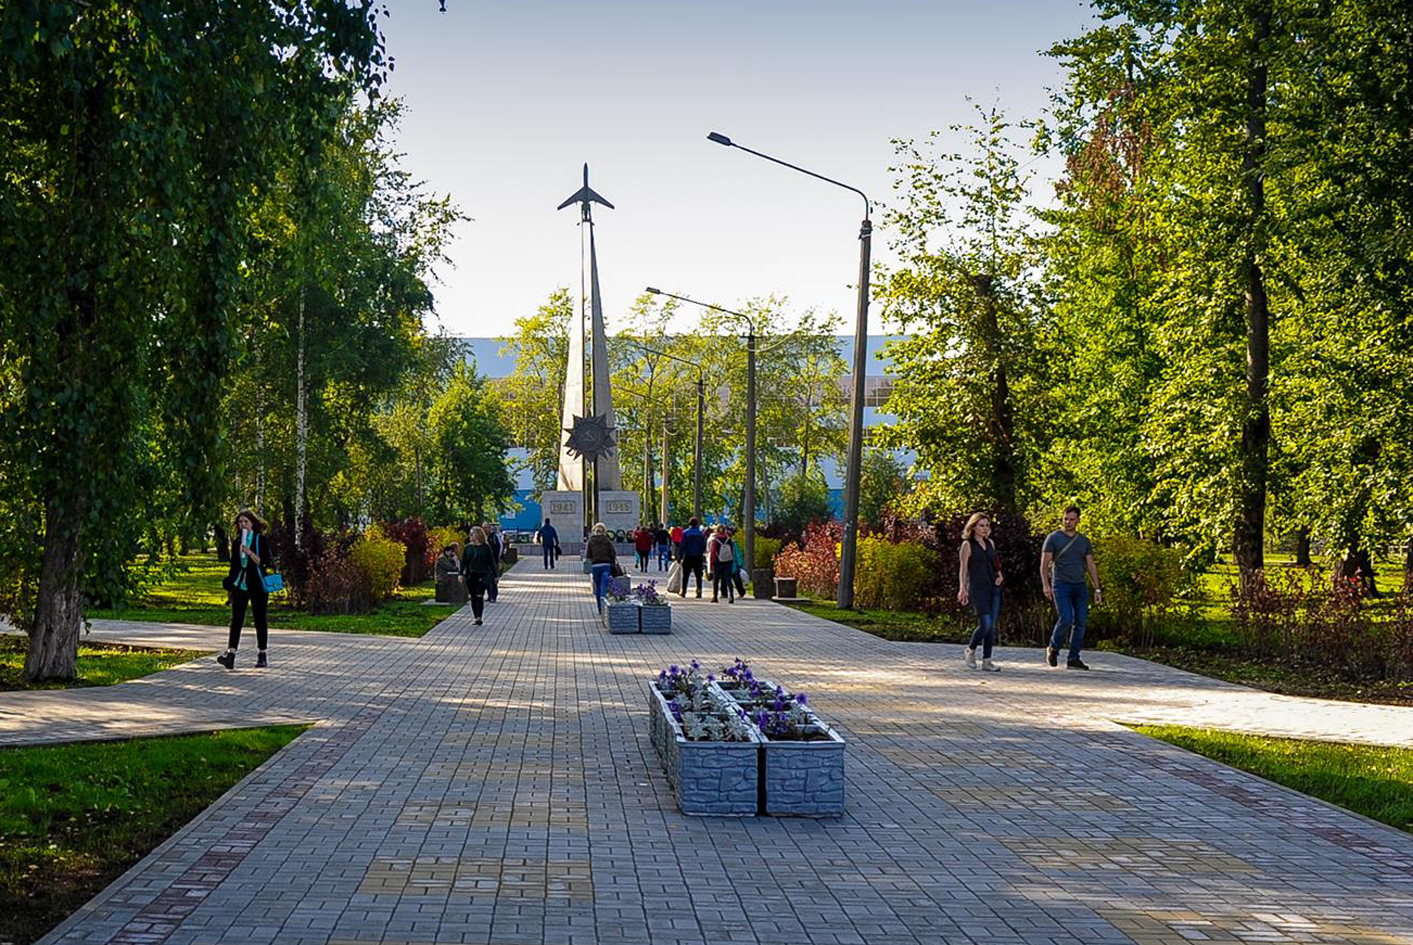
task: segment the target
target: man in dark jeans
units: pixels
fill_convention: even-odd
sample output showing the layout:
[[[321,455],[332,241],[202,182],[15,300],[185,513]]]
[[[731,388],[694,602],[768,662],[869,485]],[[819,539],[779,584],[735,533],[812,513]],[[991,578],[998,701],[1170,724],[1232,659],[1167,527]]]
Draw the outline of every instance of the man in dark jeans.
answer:
[[[540,532],[540,541],[543,553],[543,565],[546,570],[555,568],[557,551],[559,542],[557,531],[551,523],[551,519],[547,517]]]
[[[1045,596],[1056,604],[1058,617],[1046,655],[1049,666],[1058,666],[1058,653],[1068,637],[1069,645],[1066,668],[1088,670],[1080,655],[1086,629],[1090,590],[1086,582],[1086,572],[1093,584],[1095,602],[1101,602],[1102,594],[1091,543],[1088,537],[1077,531],[1080,514],[1079,507],[1072,505],[1065,510],[1062,529],[1051,533],[1042,546],[1040,573]]]
[[[664,523],[657,523],[654,535],[658,559],[657,563],[659,572],[669,570],[671,550],[671,539],[669,530]]]
[[[683,532],[679,551],[682,569],[680,596],[685,599],[689,575],[696,574],[696,597],[701,599],[705,565],[707,539],[696,516],[689,519],[689,525]]]
[[[483,527],[487,537],[487,543],[492,553],[494,569],[487,586],[487,602],[496,602],[498,595],[498,579],[503,547],[501,536],[495,523],[486,522]]]

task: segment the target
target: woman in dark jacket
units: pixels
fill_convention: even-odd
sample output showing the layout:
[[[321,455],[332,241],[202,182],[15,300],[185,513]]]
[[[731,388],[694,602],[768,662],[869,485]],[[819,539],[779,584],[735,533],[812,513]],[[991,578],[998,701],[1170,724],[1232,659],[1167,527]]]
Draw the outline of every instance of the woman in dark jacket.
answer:
[[[998,670],[991,658],[996,638],[996,625],[1001,604],[1001,587],[1003,580],[1000,559],[994,543],[991,539],[992,525],[988,517],[982,513],[974,513],[963,528],[963,541],[959,550],[959,584],[958,601],[964,605],[970,604],[977,616],[978,624],[964,653],[965,664],[971,668],[976,669],[975,650],[979,644],[983,647],[982,669],[988,671]]]
[[[603,613],[603,602],[616,560],[616,550],[604,524],[598,523],[593,526],[592,532],[586,544],[585,555],[591,563],[591,575],[595,597],[599,612]]]
[[[251,611],[257,634],[258,653],[256,667],[265,668],[268,664],[267,654],[268,636],[267,613],[268,596],[264,581],[267,569],[272,560],[265,532],[266,523],[249,508],[238,513],[230,557],[230,568],[223,585],[229,593],[232,607],[232,618],[228,639],[228,649],[216,659],[229,670],[234,670],[236,654],[247,608]]]
[[[471,602],[476,625],[482,625],[485,596],[492,585],[496,568],[494,553],[488,542],[486,533],[481,526],[475,526],[470,530],[469,539],[462,560],[461,571]]]

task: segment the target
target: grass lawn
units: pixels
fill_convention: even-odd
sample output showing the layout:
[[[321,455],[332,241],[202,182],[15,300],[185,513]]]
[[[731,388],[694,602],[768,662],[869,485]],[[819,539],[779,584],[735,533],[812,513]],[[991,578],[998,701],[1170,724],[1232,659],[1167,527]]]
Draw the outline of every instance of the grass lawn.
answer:
[[[65,918],[302,731],[304,725],[226,731],[202,735],[0,750],[0,942],[28,945]]]
[[[229,568],[206,555],[188,555],[181,559],[183,570],[170,579],[147,590],[140,603],[120,609],[96,609],[85,615],[94,619],[114,619],[221,626],[230,624],[230,613],[221,583]],[[271,595],[268,616],[272,628],[419,637],[459,608],[455,605],[431,605],[422,603],[435,595],[434,581],[400,589],[392,600],[378,606],[372,613],[355,615],[313,615],[291,608],[284,594]]]
[[[32,683],[23,679],[23,668],[28,645],[27,637],[8,634],[0,637],[0,691],[81,687],[111,685],[166,669],[205,655],[203,651],[147,648],[117,644],[80,642],[77,663],[78,678],[71,683],[56,682]]]
[[[1413,832],[1413,750],[1264,737],[1174,726],[1141,726],[1137,731],[1358,813],[1404,831]]]

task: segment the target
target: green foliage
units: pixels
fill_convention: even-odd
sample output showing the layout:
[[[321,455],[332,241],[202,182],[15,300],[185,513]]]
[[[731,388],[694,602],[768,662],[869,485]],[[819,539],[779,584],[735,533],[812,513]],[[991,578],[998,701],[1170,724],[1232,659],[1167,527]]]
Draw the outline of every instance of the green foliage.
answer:
[[[64,919],[226,792],[229,788],[305,730],[305,725],[222,731],[204,735],[9,749],[0,752],[0,942],[31,942]]]
[[[755,535],[753,546],[756,569],[773,569],[775,559],[782,547],[782,540],[760,535]]]
[[[773,515],[774,524],[790,535],[801,535],[812,522],[826,521],[832,518],[833,513],[828,490],[823,481],[817,478],[794,475],[787,479],[781,486],[779,503]]]
[[[924,596],[939,565],[936,553],[916,542],[892,542],[876,536],[861,536],[857,543],[857,562],[855,582],[855,599],[861,607],[909,611],[924,609]]]
[[[906,468],[890,451],[865,449],[863,456],[860,481],[859,514],[861,522],[874,526],[881,526],[890,510],[906,505],[912,485],[908,478]]]
[[[506,458],[510,434],[502,419],[502,410],[483,379],[464,363],[457,365],[448,383],[428,411],[427,422],[435,437],[435,451],[429,458],[429,517],[435,520],[466,523],[486,520],[495,512],[509,507],[514,493],[514,482]]]
[[[1142,644],[1151,643],[1158,628],[1171,629],[1196,597],[1196,576],[1185,567],[1183,551],[1133,537],[1111,536],[1103,539],[1096,551],[1096,561],[1103,590],[1103,603],[1091,610],[1091,624],[1100,635],[1120,635]]]
[[[1141,726],[1137,731],[1336,805],[1404,831],[1413,831],[1413,749],[1264,737],[1176,726]]]
[[[557,287],[534,314],[516,318],[514,334],[500,339],[502,355],[514,357],[516,365],[511,377],[498,379],[495,383],[510,430],[511,441],[527,450],[527,460],[536,488],[554,489],[564,425],[561,418],[563,390],[568,356],[570,321],[577,325],[574,302],[567,287]]]
[[[405,562],[405,548],[400,542],[388,537],[378,525],[369,527],[351,547],[349,555],[353,563],[361,570],[367,581],[374,602],[381,602],[392,598],[399,586],[400,578]]]

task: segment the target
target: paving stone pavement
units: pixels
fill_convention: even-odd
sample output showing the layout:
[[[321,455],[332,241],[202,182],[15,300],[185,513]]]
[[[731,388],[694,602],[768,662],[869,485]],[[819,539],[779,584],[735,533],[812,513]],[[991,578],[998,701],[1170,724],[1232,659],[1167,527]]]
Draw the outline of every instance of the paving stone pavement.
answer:
[[[1000,675],[965,671],[958,647],[892,643],[767,602],[679,603],[673,636],[611,636],[595,621],[586,578],[571,566],[549,574],[524,563],[509,574],[483,628],[462,611],[420,640],[293,632],[273,634],[271,670],[223,671],[210,658],[112,688],[0,695],[0,743],[16,744],[304,719],[318,722],[43,940],[49,943],[529,943],[747,943],[1075,945],[1082,943],[1413,942],[1413,837],[1135,734],[1113,721],[1159,720],[1374,742],[1413,744],[1413,711],[1275,697],[1110,654],[1093,654],[1091,674],[1044,668],[1036,650],[1002,650]],[[678,813],[647,738],[645,681],[663,665],[699,657],[710,668],[739,656],[800,691],[849,739],[847,815],[837,819],[689,818]],[[219,629],[102,624],[98,636],[216,648]]]

